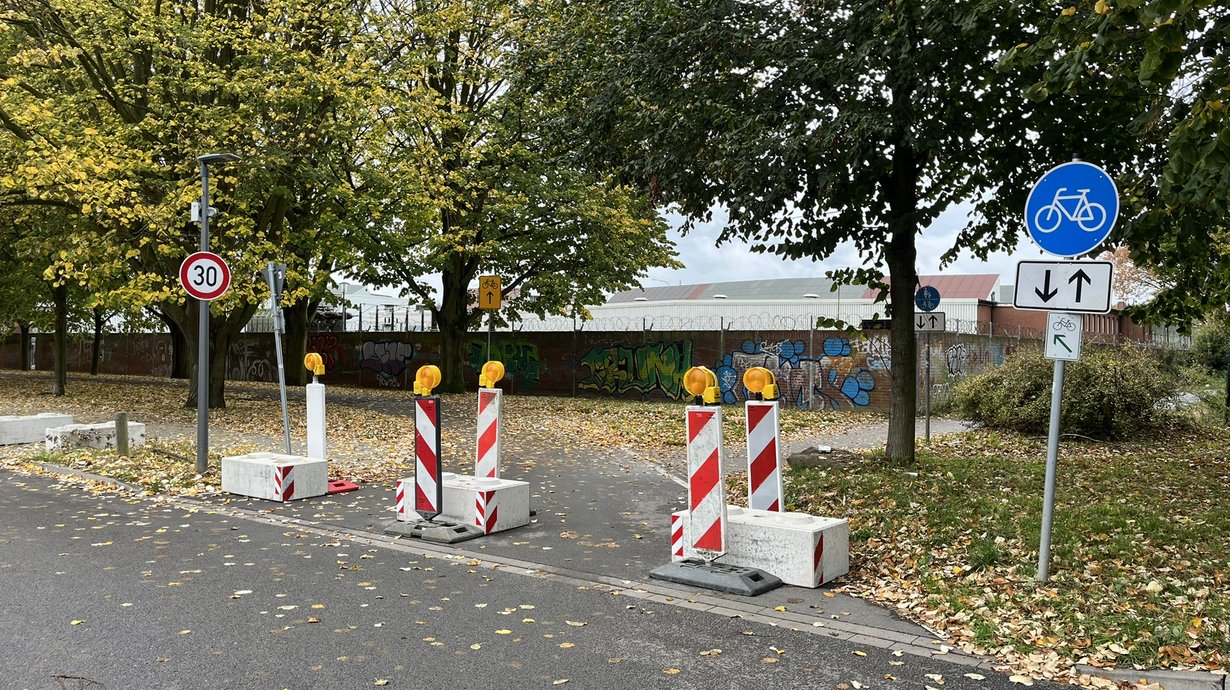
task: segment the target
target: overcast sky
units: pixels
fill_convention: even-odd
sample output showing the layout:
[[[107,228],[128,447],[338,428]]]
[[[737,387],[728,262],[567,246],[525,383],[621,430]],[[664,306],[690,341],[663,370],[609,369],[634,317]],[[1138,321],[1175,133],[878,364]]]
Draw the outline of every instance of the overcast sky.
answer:
[[[724,214],[715,213],[712,222],[697,225],[687,236],[681,236],[677,229],[682,221],[677,215],[667,215],[673,229],[669,237],[675,242],[685,268],[677,270],[651,269],[643,287],[772,278],[822,276],[829,269],[858,266],[862,261],[853,245],[844,245],[823,263],[806,260],[790,260],[771,254],[752,254],[748,244],[736,241],[715,246],[716,239],[725,221]],[[923,231],[917,239],[918,261],[917,269],[921,275],[936,275],[1001,274],[1001,284],[1012,284],[1015,279],[1015,267],[1018,260],[1046,258],[1021,228],[1017,249],[1012,254],[994,253],[985,262],[964,253],[952,264],[940,270],[940,257],[952,247],[958,231],[964,226],[969,208],[963,205],[955,207],[939,217],[931,227]]]

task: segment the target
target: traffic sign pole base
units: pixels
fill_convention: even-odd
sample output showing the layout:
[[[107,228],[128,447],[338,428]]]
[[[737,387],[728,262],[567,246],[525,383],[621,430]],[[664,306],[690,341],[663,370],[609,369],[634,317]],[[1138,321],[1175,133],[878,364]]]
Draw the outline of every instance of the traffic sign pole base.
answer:
[[[484,536],[483,530],[474,525],[461,524],[437,519],[432,521],[403,522],[395,520],[385,525],[384,533],[419,538],[425,541],[450,544],[469,540]]]
[[[774,589],[782,585],[782,581],[775,576],[756,568],[728,565],[694,559],[689,559],[660,566],[649,573],[651,578],[746,596],[755,596]]]

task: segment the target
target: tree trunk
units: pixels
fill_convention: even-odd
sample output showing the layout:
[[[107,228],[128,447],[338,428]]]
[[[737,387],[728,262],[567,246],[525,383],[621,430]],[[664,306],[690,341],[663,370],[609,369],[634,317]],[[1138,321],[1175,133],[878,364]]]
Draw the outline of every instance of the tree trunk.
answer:
[[[309,381],[307,370],[302,365],[307,349],[307,340],[320,300],[314,299],[302,301],[284,309],[285,333],[283,340],[287,385],[303,386]]]
[[[103,329],[105,322],[104,316],[102,308],[96,306],[93,310],[93,339],[91,359],[91,367],[90,374],[96,377],[100,372],[102,353]]]
[[[28,371],[32,368],[31,355],[31,346],[32,336],[29,322],[23,321],[17,321],[20,334],[20,368],[24,371]]]
[[[469,317],[468,277],[463,280],[463,273],[457,272],[445,271],[442,277],[443,298],[440,307],[434,312],[441,336],[440,362],[442,378],[441,388],[442,392],[457,393],[464,392],[464,364],[468,347]]]
[[[155,312],[167,327],[171,340],[171,369],[170,378],[175,379],[191,379],[194,355],[190,351],[190,345],[187,337],[176,321],[162,307]]]
[[[210,377],[208,388],[209,408],[218,409],[225,408],[224,386],[229,345],[255,312],[255,305],[244,305],[221,315],[211,315],[209,332],[206,336],[209,342],[209,365],[206,375]],[[166,307],[167,313],[187,336],[189,350],[195,358],[199,333],[199,300],[188,300],[186,306],[170,305]],[[195,409],[197,405],[197,377],[200,373],[200,367],[194,362],[185,407]]]
[[[887,189],[891,218],[889,230],[891,235],[886,255],[889,270],[892,329],[890,333],[892,394],[886,453],[889,462],[909,465],[915,462],[915,432],[917,405],[917,361],[913,297],[917,283],[916,256],[918,161],[901,131],[893,153],[891,177]]]
[[[67,366],[67,329],[68,307],[68,289],[66,284],[51,287],[54,307],[54,355],[53,396],[63,396],[66,392]]]

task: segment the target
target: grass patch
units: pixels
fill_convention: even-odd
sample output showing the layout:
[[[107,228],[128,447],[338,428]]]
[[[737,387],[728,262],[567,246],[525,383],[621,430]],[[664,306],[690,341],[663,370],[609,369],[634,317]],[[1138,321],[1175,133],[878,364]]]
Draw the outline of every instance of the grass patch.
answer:
[[[982,653],[996,654],[1042,670],[1075,662],[1154,667],[1225,669],[1230,658],[1230,493],[1230,434],[1221,429],[1193,428],[1164,431],[1151,440],[1115,444],[1066,441],[1061,445],[1049,583],[1036,583],[1045,458],[1045,441],[999,432],[977,432],[933,443],[910,472],[872,460],[849,471],[807,470],[786,472],[786,490],[795,509],[816,514],[847,516],[852,528],[852,571],[845,588],[864,597],[898,602],[898,609]]]

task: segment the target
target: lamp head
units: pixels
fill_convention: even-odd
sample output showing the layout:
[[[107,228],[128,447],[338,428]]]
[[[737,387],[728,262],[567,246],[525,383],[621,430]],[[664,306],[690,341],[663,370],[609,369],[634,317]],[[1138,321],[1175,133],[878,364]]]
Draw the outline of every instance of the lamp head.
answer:
[[[232,153],[213,153],[200,156],[196,159],[200,162],[206,164],[226,162],[231,162],[241,160],[240,156]]]

